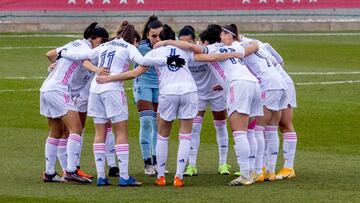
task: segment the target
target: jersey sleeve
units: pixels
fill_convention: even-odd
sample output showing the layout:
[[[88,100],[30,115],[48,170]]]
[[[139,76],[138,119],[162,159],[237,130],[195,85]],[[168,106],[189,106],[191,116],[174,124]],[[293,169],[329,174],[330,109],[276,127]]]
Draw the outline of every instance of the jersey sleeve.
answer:
[[[85,50],[80,48],[67,50],[63,53],[60,55],[63,57],[74,61],[85,60],[87,59],[92,60],[96,60],[97,55],[100,48],[100,46],[98,47],[93,49],[89,49]]]
[[[279,64],[277,60],[274,56],[269,53],[269,51],[262,46],[257,52],[260,56],[262,56],[269,61],[275,66],[278,64]]]
[[[143,66],[161,65],[165,65],[167,61],[167,58],[165,57],[157,57],[150,54],[149,53],[153,51],[151,51],[143,57],[141,54],[135,46],[131,45],[129,47],[129,57],[132,62]]]
[[[282,64],[283,63],[283,59],[273,47],[268,43],[264,43],[264,48],[276,59],[279,64]]]
[[[202,51],[206,54],[212,53],[216,53],[218,50],[218,49],[215,45],[211,44],[213,45],[209,45],[204,47],[203,48],[204,51]]]
[[[71,48],[71,46],[73,42],[70,42],[62,46],[55,49],[57,54],[59,54],[60,51],[65,50],[67,50],[70,46]]]

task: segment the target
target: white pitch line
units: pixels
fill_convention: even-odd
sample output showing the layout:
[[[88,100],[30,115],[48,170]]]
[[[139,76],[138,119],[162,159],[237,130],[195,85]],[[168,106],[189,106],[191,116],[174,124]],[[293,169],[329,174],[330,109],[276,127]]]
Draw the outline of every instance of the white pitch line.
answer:
[[[289,72],[289,75],[345,75],[360,74],[360,71],[355,71],[351,72]]]
[[[40,91],[39,88],[33,89],[35,88],[30,88],[28,89],[0,89],[0,93],[7,92],[38,92]],[[129,91],[134,89],[130,87],[129,88],[125,88],[126,91]]]
[[[360,80],[351,80],[347,81],[333,81],[315,82],[300,83],[296,83],[294,84],[298,86],[313,85],[323,85],[340,84],[347,84],[356,83],[360,83]],[[35,89],[31,89],[31,88],[29,89],[0,89],[0,93],[13,92],[38,92],[39,90],[39,88]],[[127,91],[129,91],[133,89],[134,88],[129,87],[124,89]]]
[[[356,36],[360,35],[360,33],[334,33],[329,32],[325,33],[245,33],[245,35],[262,36]],[[82,36],[81,35],[69,34],[25,34],[23,35],[0,35],[0,38],[27,38],[32,37],[36,38],[45,37],[58,37],[77,38],[82,38]]]
[[[360,74],[360,71],[355,71],[351,72],[289,72],[290,75],[347,75]],[[0,79],[17,80],[31,80],[40,79],[44,79],[47,77],[43,76],[34,76],[30,77],[20,76],[3,76],[5,77],[0,77]]]
[[[56,46],[28,46],[22,47],[18,46],[14,47],[13,46],[10,46],[6,47],[0,47],[0,50],[5,50],[20,49],[46,49],[44,48],[48,49],[52,49],[58,47]]]
[[[248,33],[243,35],[264,36],[356,36],[360,35],[360,33]]]
[[[0,38],[24,38],[35,37],[33,38],[42,37],[58,37],[75,38],[82,38],[81,35],[64,34],[31,34],[33,35],[29,34],[25,34],[23,35],[0,35]]]
[[[348,81],[329,81],[319,82],[315,82],[299,83],[295,83],[295,85],[303,86],[306,85],[325,85],[340,84],[347,84],[356,83],[360,83],[360,80],[350,80]]]
[[[0,89],[0,93],[3,92],[30,92],[39,91],[39,88],[35,89]]]
[[[33,80],[40,79],[44,79],[47,77],[41,76],[28,77],[18,76],[7,76],[5,77],[0,77],[0,79],[15,80]]]

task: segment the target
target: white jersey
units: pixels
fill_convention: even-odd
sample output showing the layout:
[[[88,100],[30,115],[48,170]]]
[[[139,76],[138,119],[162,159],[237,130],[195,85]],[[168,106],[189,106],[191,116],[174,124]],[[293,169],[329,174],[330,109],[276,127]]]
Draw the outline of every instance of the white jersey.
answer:
[[[41,92],[44,92],[56,90],[70,92],[72,79],[77,69],[80,69],[81,61],[77,60],[73,60],[64,58],[60,58],[56,63],[54,70],[51,72],[43,83],[40,89]],[[91,45],[89,41],[83,39],[81,40],[76,40],[56,49],[57,53],[61,50],[65,49],[72,52],[87,52],[91,49]]]
[[[88,85],[93,78],[95,74],[93,72],[89,71],[83,67],[82,66],[76,70],[75,71],[71,81],[71,86],[70,93],[72,97],[77,97],[82,90],[87,87],[90,87],[90,85]]]
[[[162,57],[169,56],[178,55],[186,61],[186,64],[182,67],[177,67],[169,65],[155,65],[155,68],[158,74],[159,86],[159,93],[162,95],[181,95],[192,92],[196,92],[197,90],[196,84],[194,80],[188,67],[190,61],[194,61],[193,57],[194,55],[192,52],[186,51],[173,46],[168,45],[154,49],[146,54],[145,56],[152,57],[158,56]]]
[[[286,83],[290,84],[294,84],[293,80],[292,79],[288,74],[283,68],[282,65],[278,64],[277,63],[276,68],[277,70],[286,82]]]
[[[224,94],[224,91],[216,91],[212,90],[213,87],[219,84],[218,80],[215,75],[212,69],[208,63],[200,62],[189,62],[189,66],[188,67],[193,77],[197,87],[197,91],[199,100],[207,100],[212,99]]]
[[[63,55],[63,57],[69,58],[77,60],[81,60],[88,59],[98,61],[98,67],[103,67],[109,70],[111,75],[113,75],[127,71],[128,71],[131,62],[145,66],[148,66],[158,64],[166,64],[167,59],[165,56],[161,58],[157,57],[151,58],[147,57],[143,57],[138,50],[134,45],[128,43],[122,39],[115,39],[87,52],[82,53],[66,52]],[[123,83],[122,81],[118,81],[102,84],[98,84],[94,78],[91,85],[90,92],[95,93],[101,93],[106,91],[117,90],[124,91]]]
[[[266,59],[263,55],[264,51],[262,47],[261,42],[257,41],[259,45],[259,50],[254,53],[247,56],[243,58],[243,60],[246,65],[250,70],[258,79],[260,83],[261,90],[265,91],[266,90],[274,90],[287,89],[287,85],[280,74],[279,73],[269,60]],[[239,47],[246,46],[249,41],[254,41],[249,39],[243,37],[242,39],[241,37],[242,43],[236,41],[232,44],[235,48],[236,49]]]
[[[236,58],[231,58],[221,62],[214,62],[210,63],[212,66],[214,70],[216,70],[217,75],[220,75],[222,79],[221,83],[224,84],[224,80],[226,84],[227,83],[237,80],[245,80],[253,82],[258,82],[257,78],[253,75],[243,63],[240,59]],[[242,54],[243,55],[245,54],[245,50],[242,46],[235,49],[235,48],[231,46],[227,46],[221,43],[214,43],[214,44],[207,46],[208,52],[211,53],[219,53],[234,52],[238,52]]]
[[[266,43],[264,43],[263,46],[266,51],[267,51],[270,56],[265,56],[271,61],[283,78],[288,84],[292,84],[294,83],[292,79],[285,70],[284,70],[282,65],[284,61],[283,60],[283,59],[278,53],[270,44]]]

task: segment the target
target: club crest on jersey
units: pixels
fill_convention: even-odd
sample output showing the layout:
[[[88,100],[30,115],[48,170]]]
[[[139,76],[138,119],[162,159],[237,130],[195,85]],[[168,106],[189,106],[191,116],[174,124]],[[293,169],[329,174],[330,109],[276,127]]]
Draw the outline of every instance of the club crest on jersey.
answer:
[[[181,67],[177,67],[175,62],[171,62],[173,63],[167,65],[168,69],[173,72],[175,72],[179,70],[180,68]],[[171,51],[169,56],[173,56],[176,55],[176,50],[175,48],[171,48]]]

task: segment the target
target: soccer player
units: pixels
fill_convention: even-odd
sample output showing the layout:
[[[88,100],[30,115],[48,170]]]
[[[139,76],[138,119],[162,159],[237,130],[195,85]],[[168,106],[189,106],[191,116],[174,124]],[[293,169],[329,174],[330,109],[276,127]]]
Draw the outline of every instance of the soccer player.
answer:
[[[284,163],[283,167],[276,175],[276,179],[288,179],[296,177],[294,169],[294,161],[296,149],[297,141],[297,135],[294,128],[293,123],[293,108],[297,107],[296,97],[296,93],[294,83],[290,76],[288,75],[284,69],[284,61],[282,57],[278,53],[270,44],[264,43],[265,49],[270,53],[273,58],[269,57],[276,68],[286,82],[288,86],[286,91],[288,100],[287,109],[282,110],[282,114],[281,119],[279,125],[280,130],[283,136],[283,153]]]
[[[255,164],[253,160],[253,177],[256,182],[261,182],[264,180],[269,181],[273,181],[276,179],[275,170],[279,145],[279,139],[277,130],[279,122],[281,118],[281,110],[286,108],[287,104],[287,98],[285,90],[287,89],[287,85],[281,76],[276,70],[276,69],[268,59],[264,55],[263,45],[260,41],[256,41],[259,43],[259,50],[252,54],[245,57],[243,60],[252,73],[259,79],[264,107],[264,116],[260,116],[256,118],[255,135],[255,139],[249,142],[254,146],[250,157],[255,157]],[[240,40],[242,43],[236,40],[238,37],[238,31],[236,25],[232,24],[230,25],[223,26],[222,31],[222,41],[227,44],[232,44],[236,49],[249,43],[249,41],[253,41],[253,39],[249,39],[242,36]],[[266,167],[266,172],[263,176],[262,170],[263,151],[265,151],[267,157],[265,165]],[[265,146],[263,141],[265,135]]]
[[[214,68],[223,79],[221,83],[227,92],[227,111],[235,143],[234,147],[240,169],[241,175],[227,184],[231,186],[244,185],[250,185],[254,183],[251,175],[249,158],[250,154],[250,148],[247,133],[249,120],[249,116],[259,116],[263,115],[260,93],[260,87],[258,83],[258,79],[254,77],[244,64],[241,59],[233,58],[222,62],[212,64]],[[219,25],[213,24],[214,25],[209,25],[202,37],[202,41],[207,41],[210,45],[206,47],[209,49],[209,53],[218,52],[224,53],[229,52],[241,52],[243,57],[253,53],[258,50],[258,43],[250,42],[243,47],[241,46],[236,48],[231,46],[227,46],[221,42],[225,42],[223,36],[223,30]]]
[[[217,80],[209,65],[207,63],[199,62],[190,62],[188,67],[196,83],[197,88],[199,111],[193,122],[192,131],[192,136],[190,146],[189,163],[183,176],[195,176],[199,173],[196,167],[196,162],[198,150],[200,142],[200,133],[201,131],[203,118],[208,105],[210,104],[214,119],[214,126],[216,130],[216,135],[219,153],[219,162],[218,173],[222,175],[229,175],[231,166],[226,163],[227,159],[228,145],[228,135],[226,123],[226,112],[225,91],[214,91],[213,88],[219,85],[218,84]],[[193,27],[189,26],[186,26],[179,31],[179,40],[186,41],[190,43],[195,43],[195,31]]]
[[[177,168],[173,183],[175,187],[180,187],[184,186],[183,177],[186,161],[189,155],[191,135],[193,119],[196,115],[198,111],[197,94],[197,89],[196,84],[187,66],[182,67],[172,64],[155,66],[159,77],[159,87],[160,93],[158,115],[158,130],[156,152],[157,152],[158,172],[158,176],[155,184],[159,186],[166,186],[165,173],[165,169],[168,151],[168,141],[173,121],[177,118],[180,119],[179,144],[177,162]],[[194,56],[192,52],[186,51],[170,45],[160,47],[149,52],[146,56],[150,57],[169,56],[179,56],[185,60],[183,64],[188,64],[188,62],[193,60],[210,61],[224,60],[233,57],[240,57],[240,54],[234,53],[215,55],[198,54]],[[149,69],[146,67],[141,66],[131,71],[120,74],[108,76],[100,76],[95,79],[100,83],[104,83],[112,81],[125,80],[134,78],[142,74]],[[160,36],[161,40],[175,40],[175,34],[169,26],[164,25]],[[198,53],[202,53],[203,49],[189,43],[186,43]]]
[[[140,126],[139,137],[140,147],[144,164],[144,171],[146,176],[154,176],[156,173],[156,150],[155,150],[157,139],[157,121],[156,123],[159,90],[158,81],[158,77],[154,67],[151,66],[147,72],[140,76],[134,79],[133,92],[139,115]],[[138,49],[143,56],[152,50],[154,44],[155,44],[160,40],[159,35],[162,30],[162,24],[155,15],[151,15],[145,25]]]
[[[75,70],[81,68],[80,62],[75,60],[63,59],[57,60],[54,70],[51,72],[43,83],[40,89],[40,114],[47,117],[50,130],[50,135],[47,139],[45,146],[46,168],[43,178],[44,182],[59,182],[59,176],[54,170],[60,139],[64,132],[64,124],[70,134],[67,142],[67,163],[65,176],[65,180],[83,183],[88,183],[92,181],[85,177],[79,175],[77,167],[80,154],[81,144],[82,126],[78,112],[71,97],[71,92],[70,90],[72,86],[71,82]],[[96,27],[97,23],[93,23],[88,26],[84,32],[84,39],[73,41],[64,46],[48,52],[47,55],[50,61],[54,62],[56,59],[54,56],[53,52],[59,52],[64,49],[71,50],[75,52],[80,52],[85,51],[97,46],[106,38],[108,38],[108,34],[105,29],[101,27]]]
[[[129,176],[128,171],[129,152],[127,124],[128,116],[128,112],[126,98],[123,83],[115,82],[111,82],[104,84],[100,84],[93,78],[90,90],[89,104],[88,111],[90,116],[94,117],[94,120],[96,133],[93,147],[98,177],[97,184],[99,186],[110,185],[109,181],[105,176],[104,168],[105,164],[105,147],[106,123],[110,121],[115,131],[116,137],[116,143],[115,147],[118,159],[120,171],[119,186],[141,186],[140,182],[136,181],[134,177]],[[94,50],[85,53],[67,52],[60,54],[64,57],[79,60],[88,59],[93,60],[98,59],[98,67],[103,67],[110,71],[112,75],[127,71],[131,62],[141,65],[146,65],[146,66],[158,64],[164,65],[169,64],[173,64],[177,65],[179,60],[178,56],[162,57],[143,57],[139,52],[134,45],[135,37],[136,32],[133,25],[129,24],[125,21],[124,24],[127,24],[119,36],[115,39]],[[86,67],[90,70],[97,69],[91,64],[87,63]]]

